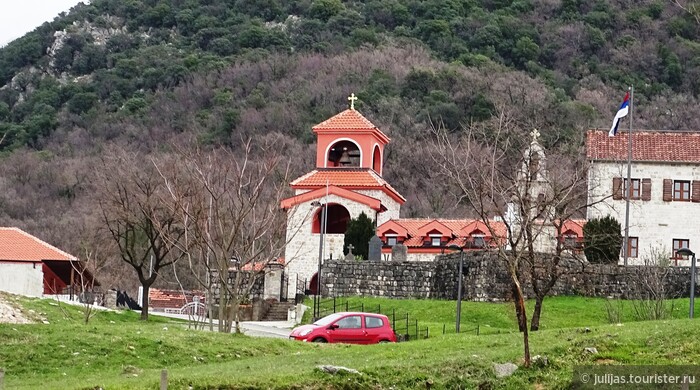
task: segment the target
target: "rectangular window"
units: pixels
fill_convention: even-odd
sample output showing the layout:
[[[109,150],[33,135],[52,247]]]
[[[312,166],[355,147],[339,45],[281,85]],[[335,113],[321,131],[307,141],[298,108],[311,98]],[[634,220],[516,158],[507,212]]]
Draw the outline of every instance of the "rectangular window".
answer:
[[[578,236],[573,234],[569,234],[564,236],[564,244],[565,248],[573,249],[577,247],[578,237]]]
[[[641,179],[636,179],[632,178],[634,179],[630,179],[631,183],[630,192],[630,199],[633,200],[637,200],[641,199]],[[625,179],[625,187],[623,190],[623,198],[626,196],[627,192],[627,179]]]
[[[380,328],[384,326],[384,322],[382,318],[371,316],[365,316],[365,328]]]
[[[688,259],[688,256],[684,256],[680,255],[677,254],[677,251],[683,248],[689,248],[689,240],[687,239],[673,239],[673,249],[672,258],[677,259]]]
[[[431,245],[434,246],[441,246],[441,236],[431,236]]]
[[[627,249],[628,257],[633,258],[637,258],[638,256],[638,237],[630,237],[628,238],[628,242]]]
[[[393,246],[397,244],[397,236],[387,236],[387,239],[386,244],[389,246]]]
[[[485,236],[483,235],[472,235],[471,238],[472,236],[473,247],[478,248],[484,248],[486,245],[485,240]]]
[[[673,181],[673,201],[690,201],[690,181]]]

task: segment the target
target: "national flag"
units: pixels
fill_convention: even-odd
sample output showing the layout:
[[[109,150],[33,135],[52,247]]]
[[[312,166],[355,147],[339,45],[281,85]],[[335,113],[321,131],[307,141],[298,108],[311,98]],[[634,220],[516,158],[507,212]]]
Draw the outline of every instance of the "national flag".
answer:
[[[614,137],[617,133],[618,128],[620,119],[628,115],[629,109],[629,92],[627,92],[621,105],[618,111],[613,120],[612,126],[609,132],[609,137]]]

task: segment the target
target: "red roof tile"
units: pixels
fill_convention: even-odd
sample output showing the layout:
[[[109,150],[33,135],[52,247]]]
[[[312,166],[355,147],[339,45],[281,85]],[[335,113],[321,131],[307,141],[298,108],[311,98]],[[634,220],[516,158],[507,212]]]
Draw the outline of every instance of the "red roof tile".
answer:
[[[386,210],[386,208],[382,206],[381,201],[372,197],[332,185],[327,188],[323,187],[298,195],[284,199],[281,203],[281,208],[288,209],[298,204],[307,202],[311,200],[321,198],[327,194],[332,194],[364,204],[375,210],[380,211]]]
[[[453,245],[464,246],[468,237],[461,236],[461,234],[468,234],[475,230],[482,230],[487,237],[491,233],[487,230],[483,231],[486,226],[482,221],[471,219],[456,220],[442,219],[395,219],[386,222],[377,228],[377,234],[381,236],[395,224],[403,227],[408,232],[408,238],[402,243],[408,247],[422,247],[424,237],[420,234],[421,228],[436,222],[450,229],[454,236],[445,246]],[[506,236],[506,228],[504,223],[495,221],[489,221],[490,226],[492,227],[498,237],[503,238]]]
[[[315,189],[320,187],[324,187],[328,184],[338,187],[349,189],[373,189],[384,190],[394,197],[398,201],[405,202],[405,198],[401,195],[380,176],[372,170],[367,168],[318,168],[292,181],[290,187],[297,189]]]
[[[193,301],[194,296],[200,296],[200,303],[205,303],[205,295],[203,292],[195,291],[188,291],[186,290],[184,294],[181,290],[171,290],[150,288],[149,291],[149,303],[150,307],[155,309],[158,308],[162,309],[165,308],[181,308],[186,304]]]
[[[2,227],[0,230],[0,260],[9,261],[39,262],[44,260],[63,261],[76,261],[77,258],[17,228],[9,227]]]
[[[356,110],[352,109],[348,109],[328,119],[313,127],[314,130],[331,129],[339,129],[346,130],[350,129],[355,130],[370,130],[374,129],[378,130],[378,128]]]
[[[692,132],[632,131],[632,138],[633,149],[631,158],[636,161],[683,162],[700,162],[700,132]],[[623,132],[613,137],[608,137],[608,131],[590,130],[587,134],[586,144],[587,148],[587,157],[592,160],[617,160],[626,161],[628,154],[628,132]]]

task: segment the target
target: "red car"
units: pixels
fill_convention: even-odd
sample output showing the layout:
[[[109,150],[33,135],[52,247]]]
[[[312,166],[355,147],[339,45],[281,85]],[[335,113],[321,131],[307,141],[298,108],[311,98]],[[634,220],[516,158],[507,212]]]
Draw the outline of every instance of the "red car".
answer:
[[[340,312],[332,314],[320,319],[312,324],[300,326],[292,330],[289,338],[307,342],[336,343],[371,344],[390,342],[396,342],[396,336],[390,324],[387,316],[379,314],[356,312]]]

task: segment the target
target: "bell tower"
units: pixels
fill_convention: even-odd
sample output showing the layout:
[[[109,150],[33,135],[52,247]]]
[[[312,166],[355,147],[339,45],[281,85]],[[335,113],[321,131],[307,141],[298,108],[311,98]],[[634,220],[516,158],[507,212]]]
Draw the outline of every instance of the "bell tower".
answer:
[[[387,136],[354,108],[354,103],[357,98],[353,93],[348,99],[351,103],[350,108],[313,127],[313,131],[317,136],[317,168],[369,168],[381,176],[383,169],[383,163],[384,149],[390,140]]]

